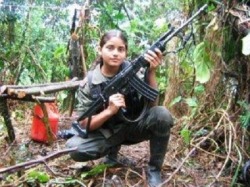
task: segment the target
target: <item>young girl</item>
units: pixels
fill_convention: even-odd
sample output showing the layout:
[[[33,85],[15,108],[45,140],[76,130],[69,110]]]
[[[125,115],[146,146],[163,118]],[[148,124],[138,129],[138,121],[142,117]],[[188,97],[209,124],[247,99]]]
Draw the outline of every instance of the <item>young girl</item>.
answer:
[[[110,163],[112,161],[117,161],[117,155],[122,144],[133,144],[141,142],[145,140],[150,140],[150,158],[147,171],[148,182],[149,186],[156,186],[162,183],[160,171],[163,163],[170,135],[170,130],[173,125],[173,120],[168,110],[162,106],[157,106],[157,101],[152,103],[144,118],[134,124],[131,124],[119,118],[118,112],[121,108],[125,108],[129,110],[130,106],[126,108],[126,102],[129,98],[129,94],[124,95],[120,93],[117,93],[110,96],[107,105],[103,109],[92,116],[89,128],[88,138],[82,138],[76,135],[67,141],[67,147],[78,147],[77,151],[71,153],[71,157],[76,161],[86,161],[100,158],[106,155],[106,161]],[[100,57],[97,61],[96,65],[92,71],[92,86],[98,86],[102,89],[105,82],[108,81],[122,70],[127,56],[128,47],[126,38],[122,32],[118,30],[111,30],[103,35],[100,41],[98,52]],[[156,70],[162,60],[162,54],[160,50],[156,48],[155,52],[149,50],[143,57],[150,63],[145,80],[152,88],[157,89],[156,74]],[[91,89],[88,80],[85,84],[79,88],[77,97],[78,101],[76,109],[79,114],[81,114],[87,110],[95,99],[91,93]],[[141,104],[140,100],[138,98],[132,101],[132,105],[137,106]],[[79,122],[82,128],[86,128],[87,118]]]

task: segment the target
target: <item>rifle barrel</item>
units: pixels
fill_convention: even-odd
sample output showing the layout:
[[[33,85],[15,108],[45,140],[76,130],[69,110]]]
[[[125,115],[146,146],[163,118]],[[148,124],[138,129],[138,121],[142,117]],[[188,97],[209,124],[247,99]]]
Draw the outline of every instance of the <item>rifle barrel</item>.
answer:
[[[174,31],[169,34],[171,35],[167,35],[169,36],[163,41],[161,41],[165,44],[169,41],[175,36],[185,27],[195,18],[200,14],[206,9],[208,5],[206,4],[204,5],[192,16],[183,24]]]

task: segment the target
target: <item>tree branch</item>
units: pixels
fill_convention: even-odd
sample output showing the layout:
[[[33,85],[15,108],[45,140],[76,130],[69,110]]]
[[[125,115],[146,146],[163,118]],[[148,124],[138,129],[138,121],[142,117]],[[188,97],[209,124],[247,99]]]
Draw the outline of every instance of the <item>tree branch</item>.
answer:
[[[12,166],[5,168],[1,168],[0,170],[0,174],[8,172],[15,172],[19,170],[28,166],[32,167],[38,164],[41,164],[42,163],[46,165],[47,164],[45,164],[48,159],[50,159],[61,156],[61,155],[69,153],[74,151],[78,148],[74,147],[76,148],[72,148],[66,149],[53,153],[52,154],[45,157],[40,158],[35,160],[30,160],[32,161],[25,162]]]

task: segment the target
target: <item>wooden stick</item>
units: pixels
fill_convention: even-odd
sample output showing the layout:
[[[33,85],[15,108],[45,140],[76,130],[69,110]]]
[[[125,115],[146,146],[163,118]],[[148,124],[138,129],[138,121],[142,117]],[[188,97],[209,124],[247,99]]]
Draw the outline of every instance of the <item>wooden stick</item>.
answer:
[[[0,170],[0,174],[8,172],[15,172],[19,170],[28,166],[34,166],[38,164],[43,163],[45,164],[48,159],[50,159],[61,156],[61,155],[69,153],[74,151],[78,148],[75,147],[73,148],[66,149],[53,153],[52,154],[45,157],[40,158],[35,160],[30,160],[32,161],[25,162],[12,166],[5,168],[1,168]]]
[[[58,82],[44,83],[39,84],[25,85],[2,85],[4,86],[11,89],[24,89],[34,87],[45,87],[51,85],[60,85],[66,83],[66,84],[68,83],[77,81],[78,78],[76,77],[71,80],[62,82]]]
[[[56,99],[56,97],[52,97],[36,96],[32,96],[28,95],[22,98],[19,98],[15,96],[10,96],[7,94],[2,94],[1,96],[0,94],[0,98],[2,98],[16,100],[26,101],[35,102],[39,101],[40,102],[54,102]]]

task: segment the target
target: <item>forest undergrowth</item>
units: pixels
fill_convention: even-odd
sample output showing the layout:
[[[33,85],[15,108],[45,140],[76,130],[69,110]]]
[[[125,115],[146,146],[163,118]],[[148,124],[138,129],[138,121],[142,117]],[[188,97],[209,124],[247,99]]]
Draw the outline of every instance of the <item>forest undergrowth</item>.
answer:
[[[212,1],[219,6],[201,17],[193,32],[200,38],[193,38],[193,43],[191,47],[187,46],[180,53],[167,56],[163,64],[167,70],[159,73],[159,82],[164,85],[161,89],[161,103],[171,111],[175,120],[175,124],[171,131],[170,141],[162,170],[163,182],[162,186],[171,187],[239,187],[248,186],[243,182],[244,176],[243,169],[244,165],[249,158],[249,129],[250,121],[249,98],[250,88],[249,79],[250,73],[249,56],[243,55],[241,49],[242,45],[243,29],[248,29],[249,17],[249,5],[238,2],[239,6],[232,5],[232,8],[228,5]],[[123,145],[118,155],[124,156],[134,161],[132,166],[109,167],[101,163],[102,159],[81,163],[75,162],[66,154],[61,154],[52,158],[50,154],[59,153],[66,149],[64,139],[58,139],[50,144],[46,144],[34,141],[30,138],[32,124],[34,103],[15,100],[8,100],[8,105],[16,137],[13,143],[8,143],[8,136],[3,118],[0,118],[0,149],[1,153],[0,168],[0,186],[5,187],[19,186],[23,187],[30,186],[34,187],[53,186],[58,187],[71,186],[75,187],[79,186],[96,187],[100,186],[115,187],[146,187],[146,168],[149,157],[148,141],[130,146]],[[69,115],[62,112],[59,119],[59,130],[69,128],[72,120]],[[16,58],[4,61],[10,64],[6,69],[11,68],[15,69]],[[19,167],[14,170],[7,169],[18,164],[31,163],[25,167]],[[210,76],[201,84],[196,77],[204,78],[204,74]],[[197,72],[201,65],[202,72]],[[9,77],[14,77],[10,72]],[[174,43],[173,49],[177,48]],[[241,20],[248,20],[246,23]],[[36,61],[41,58],[36,57]],[[168,75],[164,77],[166,71]],[[53,64],[48,61],[49,65]]]
[[[186,117],[175,118],[175,126],[172,128],[170,141],[162,170],[164,181],[163,186],[243,186],[241,172],[244,161],[248,158],[248,154],[245,148],[247,143],[247,136],[246,131],[242,131],[240,124],[235,121],[237,112],[231,113],[231,105],[232,101],[221,100],[220,106],[227,102],[227,106],[225,109],[219,108],[215,109],[208,115],[204,111],[207,106],[201,105],[200,111],[196,117],[191,119],[186,119]],[[119,154],[135,161],[136,165],[130,167],[126,166],[122,166],[113,168],[101,164],[102,159],[81,163],[74,162],[67,154],[61,155],[55,158],[48,159],[44,163],[36,164],[29,168],[20,168],[14,172],[1,173],[1,186],[104,186],[144,186],[146,182],[145,168],[149,157],[148,142],[143,142],[130,146],[123,146]],[[32,121],[32,104],[22,104],[15,102],[11,104],[11,108],[16,114],[13,118],[14,126],[17,139],[10,145],[6,144],[6,134],[2,133],[0,148],[2,153],[1,168],[6,168],[9,166],[24,162],[29,162],[65,149],[65,140],[59,139],[49,145],[37,142],[30,139],[30,132]],[[64,129],[70,127],[70,118],[61,114],[59,128]],[[187,131],[183,131],[183,124],[188,124]],[[184,134],[184,133],[196,132],[192,134],[186,135]],[[18,112],[23,113],[18,117]]]

